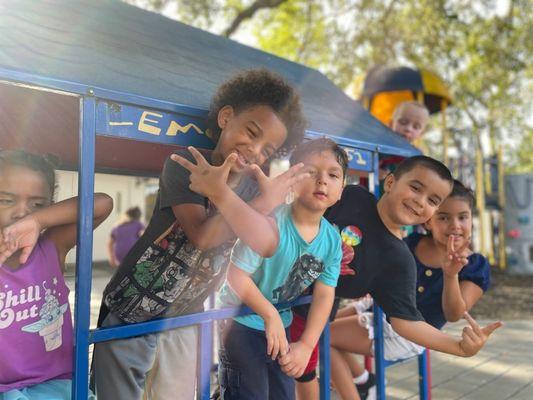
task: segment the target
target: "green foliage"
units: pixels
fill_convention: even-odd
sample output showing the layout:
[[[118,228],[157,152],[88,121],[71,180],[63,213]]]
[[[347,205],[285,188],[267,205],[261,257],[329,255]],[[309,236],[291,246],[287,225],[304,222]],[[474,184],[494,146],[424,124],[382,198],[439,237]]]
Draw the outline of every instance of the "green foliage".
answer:
[[[275,8],[261,7],[248,18],[242,20],[234,36],[266,51],[320,70],[341,87],[345,88],[374,65],[404,65],[419,66],[433,71],[445,80],[454,96],[454,107],[448,114],[448,126],[453,128],[452,143],[460,141],[453,132],[473,132],[476,145],[485,144],[484,153],[492,153],[496,146],[503,145],[507,148],[506,161],[510,170],[533,170],[530,159],[532,138],[531,129],[532,78],[533,72],[531,65],[533,24],[529,0],[509,0],[509,8],[499,15],[494,12],[502,2],[497,0],[285,0]],[[177,3],[176,16],[179,20],[221,34],[242,13],[251,7],[269,1],[251,0],[129,0],[138,3],[143,1],[158,9]]]

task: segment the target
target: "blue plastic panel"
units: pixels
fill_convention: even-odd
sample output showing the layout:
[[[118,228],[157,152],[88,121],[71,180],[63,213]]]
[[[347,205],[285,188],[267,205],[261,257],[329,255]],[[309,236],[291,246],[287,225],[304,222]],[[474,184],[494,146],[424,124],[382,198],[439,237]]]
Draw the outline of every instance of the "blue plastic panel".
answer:
[[[213,141],[206,135],[206,124],[203,118],[184,114],[174,113],[129,105],[125,105],[112,102],[101,101],[97,103],[96,130],[99,135],[118,137],[156,143],[187,146],[193,146],[201,148],[210,149],[214,147]]]

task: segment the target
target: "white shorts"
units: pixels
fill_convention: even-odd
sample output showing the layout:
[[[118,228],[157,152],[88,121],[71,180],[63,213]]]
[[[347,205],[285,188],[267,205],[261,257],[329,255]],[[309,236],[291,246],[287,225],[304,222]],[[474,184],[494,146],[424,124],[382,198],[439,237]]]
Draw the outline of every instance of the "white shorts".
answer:
[[[384,349],[384,358],[389,361],[393,361],[410,358],[419,355],[423,352],[424,348],[402,337],[395,332],[390,324],[386,320],[385,315],[383,315],[383,327]],[[368,330],[369,339],[372,339],[372,353],[374,356],[374,338],[373,313],[369,312],[365,312],[359,315],[359,324]]]

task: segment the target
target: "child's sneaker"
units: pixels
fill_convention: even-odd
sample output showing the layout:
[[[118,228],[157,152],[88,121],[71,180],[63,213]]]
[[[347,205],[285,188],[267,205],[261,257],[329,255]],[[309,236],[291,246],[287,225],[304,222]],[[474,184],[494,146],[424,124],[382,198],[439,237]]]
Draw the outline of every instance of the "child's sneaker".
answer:
[[[376,383],[375,378],[375,374],[373,373],[369,373],[368,379],[365,383],[359,384],[356,385],[361,400],[373,400],[376,398],[375,395],[375,389],[376,389],[375,385]]]

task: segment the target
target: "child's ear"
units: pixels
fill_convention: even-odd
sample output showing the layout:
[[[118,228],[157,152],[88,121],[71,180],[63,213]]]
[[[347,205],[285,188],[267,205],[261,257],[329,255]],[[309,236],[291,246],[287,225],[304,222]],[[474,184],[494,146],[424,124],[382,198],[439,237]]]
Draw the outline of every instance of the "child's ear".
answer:
[[[221,129],[225,128],[228,122],[228,121],[232,119],[234,115],[234,110],[232,106],[226,105],[220,109],[218,113],[217,120],[218,125]]]
[[[390,192],[391,188],[395,181],[395,177],[394,177],[393,173],[389,173],[385,178],[383,188],[384,186],[384,192],[386,193]]]

